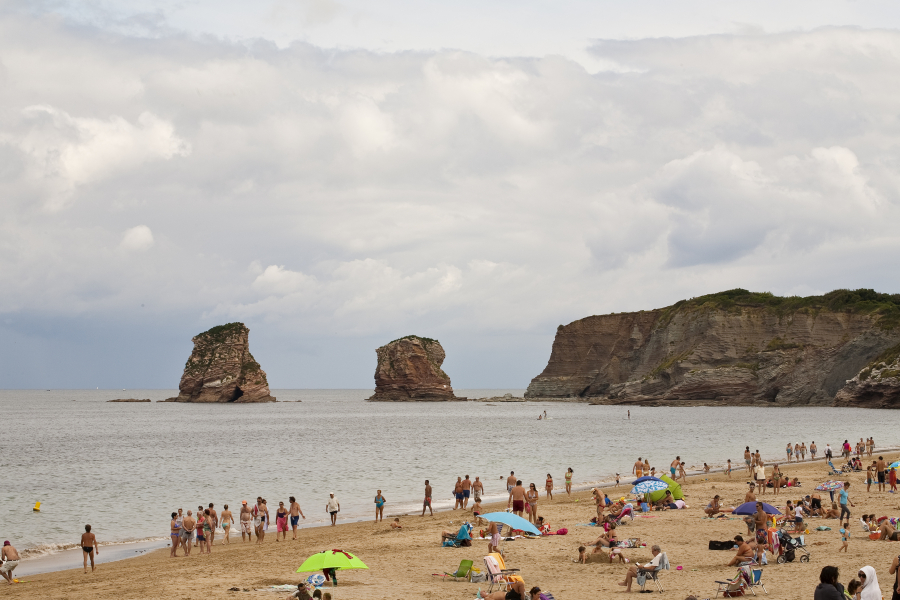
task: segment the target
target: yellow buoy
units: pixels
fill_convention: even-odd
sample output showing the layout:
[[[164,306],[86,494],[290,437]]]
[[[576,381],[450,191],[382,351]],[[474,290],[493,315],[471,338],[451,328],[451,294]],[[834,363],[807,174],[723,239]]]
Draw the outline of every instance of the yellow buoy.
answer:
[[[41,502],[36,502],[36,503],[33,509],[34,512],[40,512],[40,510]]]

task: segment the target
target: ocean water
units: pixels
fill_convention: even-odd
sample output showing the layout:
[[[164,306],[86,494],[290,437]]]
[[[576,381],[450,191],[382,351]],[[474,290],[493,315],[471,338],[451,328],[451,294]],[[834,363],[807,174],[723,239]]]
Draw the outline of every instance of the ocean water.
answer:
[[[612,480],[616,472],[628,475],[637,456],[649,457],[652,465],[664,470],[678,453],[689,466],[722,465],[729,457],[737,468],[743,466],[742,451],[746,444],[771,459],[783,460],[785,443],[815,440],[822,454],[826,445],[873,435],[878,447],[897,447],[898,438],[890,411],[824,408],[631,407],[630,421],[625,407],[561,403],[366,403],[370,390],[276,390],[279,403],[216,405],[163,403],[106,403],[109,399],[123,397],[162,399],[174,395],[174,390],[0,391],[3,434],[0,438],[2,539],[9,539],[28,556],[50,553],[77,545],[85,523],[91,523],[101,543],[167,539],[170,512],[214,503],[218,510],[228,503],[237,516],[241,500],[266,497],[273,516],[279,502],[295,495],[305,514],[304,527],[325,524],[328,493],[334,491],[341,505],[340,521],[373,518],[375,490],[380,489],[387,500],[385,515],[420,513],[425,479],[433,484],[435,509],[451,507],[456,476],[480,476],[488,499],[505,497],[505,478],[511,470],[540,489],[548,472],[561,488],[565,470],[572,466],[578,485]],[[517,394],[524,390],[458,390],[469,397]],[[538,421],[536,416],[545,409],[551,419]],[[42,502],[40,513],[31,511],[36,501]]]

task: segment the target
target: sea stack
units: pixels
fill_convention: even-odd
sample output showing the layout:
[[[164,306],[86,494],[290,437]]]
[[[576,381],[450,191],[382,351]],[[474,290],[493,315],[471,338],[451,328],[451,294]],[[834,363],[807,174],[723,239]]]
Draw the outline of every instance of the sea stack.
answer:
[[[411,335],[393,341],[377,349],[377,365],[375,375],[376,389],[369,401],[456,401],[450,379],[441,368],[446,355],[438,340]]]
[[[179,386],[179,395],[168,401],[183,402],[250,403],[275,401],[269,390],[266,374],[255,360],[249,350],[249,329],[242,323],[231,323],[211,328],[193,338],[194,348],[186,364]]]

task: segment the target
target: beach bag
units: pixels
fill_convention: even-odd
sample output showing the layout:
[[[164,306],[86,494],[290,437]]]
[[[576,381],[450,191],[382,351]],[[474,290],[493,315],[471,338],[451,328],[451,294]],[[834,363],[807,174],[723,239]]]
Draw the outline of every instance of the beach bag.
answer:
[[[568,529],[566,528],[561,528],[556,531],[556,535],[565,535],[568,533]]]
[[[644,572],[640,571],[637,576],[636,581],[637,579],[637,584],[643,587],[646,583],[646,576]]]
[[[711,540],[709,543],[709,550],[730,550],[734,548],[735,542],[731,540],[727,541],[718,541]]]
[[[474,583],[483,582],[487,581],[486,580],[486,575],[482,573],[472,573],[471,576],[470,581]]]

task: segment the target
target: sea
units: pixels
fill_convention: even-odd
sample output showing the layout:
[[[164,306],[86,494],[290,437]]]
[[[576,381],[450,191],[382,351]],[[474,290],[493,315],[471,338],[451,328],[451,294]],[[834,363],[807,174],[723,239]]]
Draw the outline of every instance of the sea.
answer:
[[[435,511],[453,508],[452,492],[457,476],[481,477],[487,500],[506,498],[505,479],[511,472],[542,489],[549,473],[560,491],[569,466],[578,489],[614,481],[617,472],[628,482],[632,465],[639,455],[663,472],[678,454],[692,471],[720,467],[730,458],[738,474],[743,466],[743,449],[748,445],[772,461],[784,461],[786,443],[815,441],[822,454],[827,442],[837,449],[843,441],[873,436],[879,449],[900,446],[893,413],[882,410],[812,407],[644,407],[598,406],[567,402],[497,402],[367,403],[372,390],[273,390],[279,402],[262,404],[188,404],[155,402],[177,394],[176,390],[0,390],[0,482],[0,538],[12,541],[25,558],[17,573],[25,574],[81,566],[81,554],[75,550],[85,524],[90,524],[102,545],[102,560],[123,559],[167,544],[171,512],[213,503],[219,512],[227,503],[237,517],[241,501],[265,497],[273,515],[279,503],[295,495],[305,515],[301,528],[327,524],[325,505],[331,491],[341,504],[339,522],[373,519],[375,493],[380,489],[386,500],[385,517],[421,513],[425,479],[433,485]],[[457,390],[458,395],[472,398],[522,394],[524,390]],[[108,399],[149,397],[150,403],[108,403]]]

